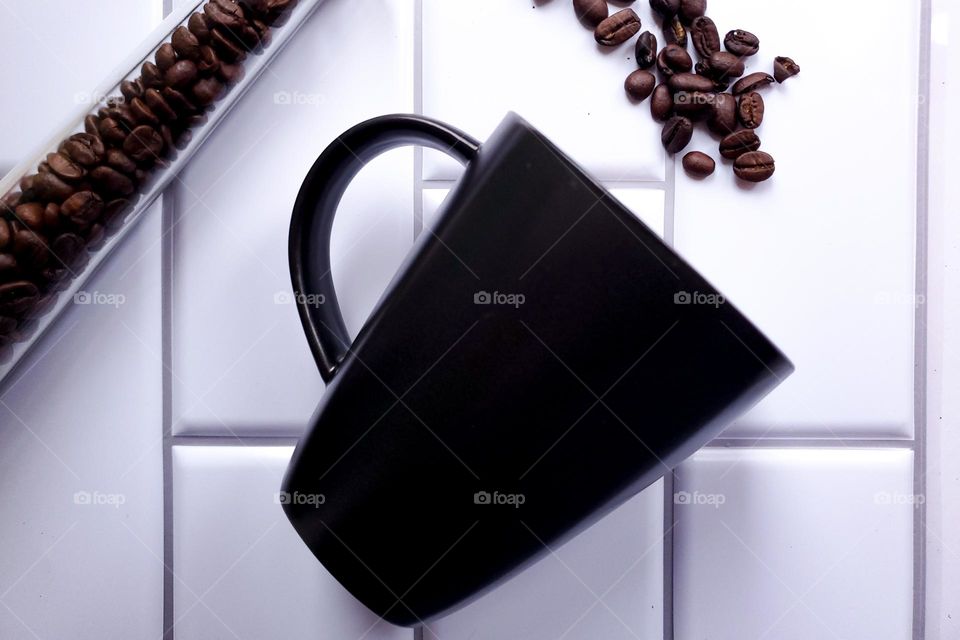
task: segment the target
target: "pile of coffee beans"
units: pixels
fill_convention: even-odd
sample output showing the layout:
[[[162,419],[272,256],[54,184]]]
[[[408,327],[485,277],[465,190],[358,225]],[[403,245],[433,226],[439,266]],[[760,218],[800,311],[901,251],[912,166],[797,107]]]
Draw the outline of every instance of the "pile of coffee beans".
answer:
[[[205,112],[243,77],[245,57],[269,45],[272,28],[283,24],[296,0],[210,0],[156,50],[153,60],[144,62],[138,76],[120,83],[119,94],[109,98],[83,121],[84,130],[68,137],[38,165],[35,173],[23,177],[17,189],[0,197],[0,347],[19,340],[27,333],[27,322],[44,311],[47,303],[83,266],[89,250],[95,250],[111,232],[116,231],[150,182],[189,141],[192,128],[207,121]]]
[[[781,83],[800,72],[800,67],[790,58],[781,56],[774,59],[773,75],[763,72],[746,73],[746,62],[759,51],[760,41],[756,35],[741,29],[730,30],[722,39],[714,21],[706,15],[707,0],[649,0],[650,7],[660,23],[664,45],[661,49],[656,35],[649,31],[642,31],[641,18],[629,6],[611,14],[606,0],[572,0],[576,16],[593,30],[596,42],[607,47],[625,43],[639,33],[635,46],[635,59],[639,68],[626,78],[623,88],[634,101],[642,102],[649,98],[652,118],[664,124],[661,138],[664,147],[671,154],[680,153],[690,144],[696,122],[704,122],[709,130],[720,138],[719,151],[722,157],[733,161],[733,171],[740,180],[758,182],[768,180],[775,172],[775,158],[760,149],[761,143],[756,131],[764,120],[765,106],[760,90],[774,82]],[[682,165],[690,175],[703,178],[715,173],[716,161],[703,151],[692,151],[683,156]],[[687,49],[691,43],[697,57],[696,62]]]

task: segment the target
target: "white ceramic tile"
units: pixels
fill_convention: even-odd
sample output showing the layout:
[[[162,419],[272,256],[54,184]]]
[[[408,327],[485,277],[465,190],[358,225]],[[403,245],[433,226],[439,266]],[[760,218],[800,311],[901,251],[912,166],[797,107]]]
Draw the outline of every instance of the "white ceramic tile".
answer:
[[[764,148],[777,159],[777,171],[772,180],[753,187],[737,184],[728,161],[719,162],[717,174],[704,181],[689,180],[678,168],[675,232],[676,247],[774,340],[797,365],[797,373],[727,432],[728,436],[911,437],[913,425],[913,339],[919,2],[860,0],[833,4],[829,19],[814,11],[791,11],[792,3],[766,0],[732,0],[710,6],[721,33],[733,27],[749,28],[762,38],[761,52],[749,61],[748,71],[771,69],[774,55],[791,55],[802,67],[801,75],[763,90],[767,115],[759,132]],[[838,71],[837,60],[852,59],[882,48],[888,51],[889,65],[857,65],[857,81]],[[717,157],[717,139],[700,131],[689,149],[702,148]],[[837,119],[826,115],[840,105],[861,105]],[[860,24],[837,39],[836,24]]]
[[[0,147],[0,176],[43,143],[75,113],[92,102],[92,93],[128,51],[137,46],[160,21],[162,0],[73,0],[66,2],[51,0],[4,0],[0,5],[0,41],[4,58],[2,75],[7,91],[0,107],[0,121],[7,123],[3,128],[3,143]]]
[[[608,639],[661,638],[663,623],[662,598],[663,582],[663,483],[659,481],[582,534],[555,550],[529,569],[460,611],[430,624],[424,635],[429,640],[454,640],[506,638],[522,638],[529,640],[564,638],[571,640],[601,638]]]
[[[600,179],[663,180],[664,155],[660,140],[661,126],[651,119],[648,102],[635,104],[624,94],[624,78],[637,68],[633,58],[634,41],[612,49],[597,45],[592,32],[578,21],[569,2],[533,2],[521,0],[423,0],[423,113],[449,122],[483,141],[508,111],[516,111]],[[429,179],[452,179],[459,173],[458,165],[439,153],[424,153],[424,178]],[[648,30],[653,23],[647,2],[634,4]]]
[[[321,395],[323,386],[308,349],[290,293],[287,245],[290,213],[304,176],[321,151],[346,129],[371,116],[412,109],[412,0],[327,0],[204,146],[175,186],[178,221],[174,231],[173,352],[175,378],[174,431],[181,434],[300,433]],[[355,335],[413,242],[413,151],[397,150],[366,166],[343,200],[333,231],[333,273],[348,328]]]
[[[12,640],[43,638],[125,638],[155,640],[161,635],[162,567],[162,395],[160,254],[160,209],[156,205],[83,291],[82,304],[70,305],[0,391],[0,461],[2,492],[0,512],[0,638]]]
[[[655,189],[627,188],[611,189],[611,194],[624,204],[655,232],[662,237],[664,233],[664,191]],[[433,224],[435,220],[437,212],[450,190],[445,189],[431,189],[423,189],[423,220],[425,228]]]
[[[728,639],[799,640],[807,638],[880,638],[900,640],[911,639],[912,603],[912,453],[908,450],[803,450],[712,450],[701,451],[679,469],[675,495],[674,612],[676,640]]]
[[[288,522],[277,499],[281,479],[293,449],[286,447],[200,447],[174,447],[173,459],[174,499],[174,570],[176,574],[174,599],[175,635],[178,640],[209,640],[213,638],[279,638],[325,640],[362,639],[369,640],[413,640],[413,632],[383,623],[339,585],[316,560]]]

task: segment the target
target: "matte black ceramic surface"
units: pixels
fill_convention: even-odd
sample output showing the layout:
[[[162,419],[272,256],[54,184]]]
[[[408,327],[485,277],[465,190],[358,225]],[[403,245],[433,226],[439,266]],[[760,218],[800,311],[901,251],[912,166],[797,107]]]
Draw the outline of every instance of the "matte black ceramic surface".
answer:
[[[284,478],[285,513],[318,559],[358,599],[390,622],[412,626],[462,605],[585,528],[669,471],[762,397],[793,370],[787,358],[740,313],[616,199],[521,118],[511,113],[483,146],[446,125],[416,116],[387,116],[356,126],[331,145],[312,167],[296,203],[290,237],[291,270],[296,293],[325,295],[325,304],[310,307],[301,296],[299,309],[312,351],[329,386]],[[443,149],[467,164],[466,172],[447,199],[434,226],[426,230],[355,341],[350,345],[331,284],[328,245],[333,215],[346,184],[363,163],[388,148],[412,142]]]

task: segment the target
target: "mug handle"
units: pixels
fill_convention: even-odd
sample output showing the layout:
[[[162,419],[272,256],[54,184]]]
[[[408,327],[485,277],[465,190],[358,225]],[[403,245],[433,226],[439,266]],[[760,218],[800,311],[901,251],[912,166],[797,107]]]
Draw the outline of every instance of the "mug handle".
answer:
[[[415,144],[443,151],[464,165],[474,158],[480,147],[478,142],[464,133],[439,121],[413,114],[396,114],[373,118],[355,126],[340,136],[323,151],[307,174],[294,205],[289,236],[289,260],[294,293],[299,314],[310,348],[324,381],[330,383],[351,343],[338,302],[331,273],[330,239],[334,215],[347,186],[363,166],[380,154],[400,146]],[[307,305],[306,292],[322,295],[323,304]]]

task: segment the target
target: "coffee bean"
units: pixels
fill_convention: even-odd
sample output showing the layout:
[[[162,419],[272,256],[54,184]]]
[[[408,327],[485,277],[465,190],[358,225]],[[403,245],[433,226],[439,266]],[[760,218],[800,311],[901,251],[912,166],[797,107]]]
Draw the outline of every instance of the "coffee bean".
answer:
[[[23,276],[15,257],[10,253],[0,253],[0,283],[5,283],[21,279]]]
[[[241,80],[244,75],[244,66],[241,64],[223,64],[223,62],[217,72],[217,77],[228,86],[232,86]]]
[[[768,74],[761,72],[756,72],[743,77],[733,85],[733,94],[739,95],[757,90],[765,86],[774,82],[774,78]]]
[[[651,73],[644,70],[636,70],[627,77],[625,83],[625,90],[630,97],[638,101],[644,100],[651,95],[656,85],[656,77]]]
[[[132,112],[127,105],[120,107],[113,107],[101,110],[101,119],[111,118],[117,122],[125,132],[129,133],[136,125],[136,120]]]
[[[798,64],[789,57],[779,56],[775,58],[774,67],[774,77],[778,83],[782,83],[787,79],[800,73],[800,68]]]
[[[664,77],[668,77],[676,73],[683,73],[691,71],[693,66],[692,60],[688,52],[684,49],[675,44],[670,44],[663,48],[657,58],[657,66]]]
[[[84,128],[85,132],[93,134],[97,134],[99,125],[100,118],[96,115],[92,114],[88,114],[84,119]]]
[[[251,23],[258,33],[260,38],[261,47],[268,47],[272,39],[271,30],[267,24],[259,20],[255,19],[251,21]]]
[[[209,105],[219,98],[224,89],[222,82],[215,78],[202,78],[192,87],[192,94],[199,104],[204,107]]]
[[[165,72],[177,62],[177,56],[173,46],[169,43],[163,43],[158,49],[155,55],[155,61],[158,68],[161,72]]]
[[[706,0],[680,0],[679,16],[686,25],[690,25],[697,18],[705,15],[707,2]]]
[[[670,118],[673,113],[673,97],[667,84],[660,84],[654,89],[650,103],[652,116],[656,121],[664,122]]]
[[[79,164],[85,166],[92,166],[97,164],[103,159],[105,152],[105,148],[100,138],[94,135],[86,133],[79,133],[71,136],[61,145],[59,151],[67,155],[70,159]]]
[[[36,231],[42,230],[44,221],[44,206],[38,203],[33,202],[19,205],[15,210],[16,219],[26,226]]]
[[[136,97],[141,97],[143,94],[143,88],[138,78],[136,81],[125,80],[121,82],[120,87],[121,93],[127,101],[131,100]]]
[[[9,224],[6,219],[0,217],[0,250],[6,249],[9,244],[12,237],[12,231]]]
[[[762,151],[752,151],[739,156],[736,160],[734,166],[734,171],[737,177],[743,180],[751,182],[761,182],[770,178],[775,173],[775,162],[773,157],[767,153]]]
[[[573,0],[573,6],[578,18],[592,28],[596,28],[602,21],[608,17],[609,13],[606,0]]]
[[[85,174],[85,170],[80,166],[61,153],[51,153],[46,156],[46,161],[52,172],[61,178],[68,181],[82,179]]]
[[[228,29],[238,29],[242,27],[245,21],[241,7],[237,4],[208,2],[203,9],[210,25],[219,25]]]
[[[627,41],[640,31],[641,21],[633,9],[625,8],[602,21],[596,28],[594,33],[596,42],[604,46],[615,46]]]
[[[43,225],[46,230],[55,230],[59,228],[62,221],[60,215],[60,206],[55,203],[48,203],[44,209],[43,220]]]
[[[194,62],[187,60],[181,60],[176,63],[166,71],[164,78],[168,85],[177,88],[189,86],[196,78],[198,74],[198,70],[197,66]]]
[[[141,66],[141,79],[145,88],[159,88],[163,86],[164,82],[163,77],[163,73],[158,66],[148,61]]]
[[[723,51],[719,51],[711,54],[704,62],[704,74],[716,80],[724,80],[741,76],[744,72],[745,66],[742,59],[730,53]]]
[[[755,54],[759,51],[759,38],[752,33],[742,30],[737,29],[727,33],[724,40],[724,45],[727,51],[738,56],[751,56]]]
[[[163,100],[176,112],[178,121],[183,116],[187,116],[197,111],[197,106],[190,101],[181,91],[168,87],[163,89],[162,94]]]
[[[742,125],[749,129],[756,129],[762,124],[765,107],[763,99],[759,93],[751,92],[741,96],[739,100],[738,113],[738,118]]]
[[[678,16],[674,16],[670,21],[664,23],[664,31],[666,43],[675,44],[683,48],[687,47],[688,38],[686,30]]]
[[[84,226],[94,221],[101,214],[103,207],[103,200],[99,195],[91,191],[83,191],[75,194],[66,200],[61,207],[61,214],[75,224],[79,226]]]
[[[61,202],[75,192],[75,188],[52,173],[39,173],[34,175],[24,177],[20,182],[20,187],[23,193],[24,201],[55,202]]]
[[[106,204],[102,217],[103,224],[109,231],[114,231],[120,228],[126,216],[131,211],[130,201],[126,199],[115,199]]]
[[[692,120],[699,120],[706,116],[710,111],[712,102],[714,98],[714,94],[701,92],[687,92],[681,91],[674,94],[673,114],[684,116]]]
[[[211,46],[202,46],[200,50],[200,56],[197,62],[198,71],[202,76],[212,75],[218,70],[221,63],[219,57]]]
[[[109,117],[101,120],[99,133],[103,140],[114,145],[122,145],[127,136],[128,131],[115,120]]]
[[[163,141],[161,136],[155,129],[145,125],[141,125],[132,131],[123,144],[123,151],[136,162],[141,163],[153,161],[157,159],[163,150]]]
[[[193,13],[188,20],[188,28],[194,35],[200,44],[206,44],[209,40],[209,28],[205,16],[200,13]]]
[[[99,166],[91,171],[90,176],[91,180],[98,186],[101,191],[114,196],[130,196],[136,188],[130,178],[118,171],[108,166]]]
[[[694,47],[700,56],[705,59],[721,50],[720,41],[718,30],[714,22],[710,17],[702,16],[693,20],[690,30],[690,36],[693,43]]]
[[[645,31],[639,37],[635,49],[635,56],[638,67],[642,69],[648,69],[655,64],[658,50],[658,44],[656,36],[649,31]]]
[[[719,146],[719,150],[722,157],[734,160],[746,153],[758,150],[761,146],[761,142],[755,131],[749,129],[738,131],[731,133],[722,139]]]
[[[79,236],[73,233],[65,233],[56,237],[50,245],[51,252],[55,263],[67,268],[73,267],[77,263],[77,259],[83,252],[85,247],[83,239]]]
[[[107,151],[105,161],[107,165],[129,176],[133,175],[137,167],[133,160],[120,149],[112,148]]]
[[[708,116],[707,123],[708,128],[714,133],[721,136],[729,134],[735,131],[737,127],[737,120],[736,113],[737,109],[735,97],[731,94],[727,93],[719,93],[714,95],[714,101],[711,107],[711,111]]]
[[[159,120],[166,121],[175,120],[177,117],[177,113],[162,96],[162,95],[157,89],[149,89],[144,93],[143,101],[156,116]],[[130,108],[134,108],[132,104]]]
[[[40,292],[36,285],[28,281],[16,281],[0,285],[0,313],[6,315],[15,316],[20,314],[32,307],[35,302],[40,298]]]
[[[669,20],[679,12],[681,1],[679,0],[649,0],[649,4],[655,13],[665,20]]]
[[[242,61],[246,55],[244,50],[238,46],[229,38],[223,34],[219,28],[216,28],[211,31],[211,43],[214,49],[222,60],[228,63],[232,63]]]
[[[665,124],[661,136],[661,140],[663,145],[668,152],[672,154],[680,151],[688,145],[692,137],[693,129],[693,123],[688,118],[681,116],[672,116]]]
[[[675,92],[693,92],[712,93],[714,84],[713,81],[706,77],[688,72],[675,74],[668,79],[667,83],[671,90]]]
[[[189,60],[195,60],[199,57],[200,43],[197,37],[187,27],[180,25],[173,33],[171,39],[171,44],[176,53],[179,58]]]
[[[21,229],[14,234],[13,243],[13,253],[21,267],[28,270],[38,270],[47,264],[49,257],[49,249],[44,237],[32,230],[26,229]]]
[[[160,120],[156,113],[140,98],[134,98],[130,105],[131,112],[138,123],[155,126],[159,125]],[[156,91],[154,88],[152,91]]]
[[[716,165],[715,161],[708,155],[699,151],[693,151],[686,154],[682,160],[682,165],[687,172],[695,177],[701,178],[709,176],[714,173]]]

